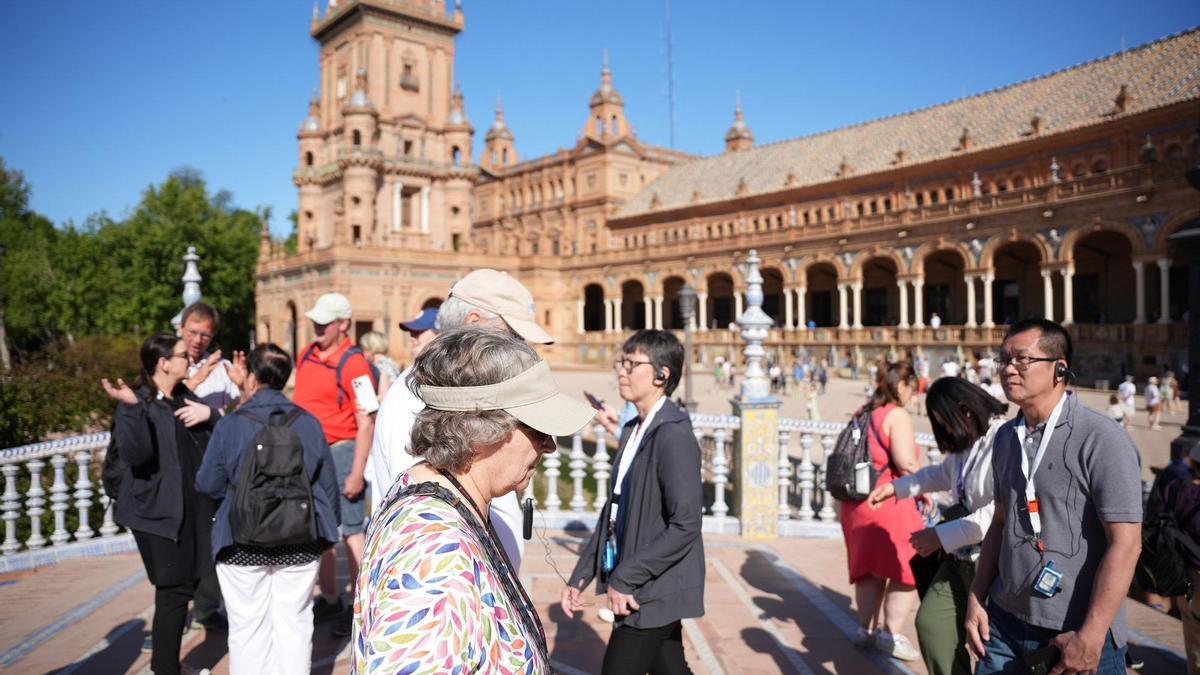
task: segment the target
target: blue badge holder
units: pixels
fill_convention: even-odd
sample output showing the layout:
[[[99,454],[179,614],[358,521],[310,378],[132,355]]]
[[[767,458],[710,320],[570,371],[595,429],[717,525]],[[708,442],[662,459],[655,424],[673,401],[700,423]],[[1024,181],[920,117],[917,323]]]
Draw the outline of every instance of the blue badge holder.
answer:
[[[617,546],[615,541],[610,535],[605,541],[604,547],[603,564],[603,572],[606,574],[611,573],[615,567],[617,556]]]
[[[1063,578],[1063,573],[1055,569],[1053,561],[1049,561],[1042,569],[1039,573],[1033,585],[1033,590],[1044,597],[1051,598],[1061,590],[1061,581]]]

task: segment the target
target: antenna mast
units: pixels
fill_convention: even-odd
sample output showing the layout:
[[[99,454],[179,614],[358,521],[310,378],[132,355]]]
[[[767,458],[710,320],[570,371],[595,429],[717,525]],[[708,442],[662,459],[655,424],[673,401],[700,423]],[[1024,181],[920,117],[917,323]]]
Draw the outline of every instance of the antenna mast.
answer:
[[[666,18],[666,42],[667,88],[669,123],[669,145],[670,149],[675,149],[675,126],[676,122],[675,107],[675,86],[673,68],[673,50],[670,17],[670,0],[665,0]]]

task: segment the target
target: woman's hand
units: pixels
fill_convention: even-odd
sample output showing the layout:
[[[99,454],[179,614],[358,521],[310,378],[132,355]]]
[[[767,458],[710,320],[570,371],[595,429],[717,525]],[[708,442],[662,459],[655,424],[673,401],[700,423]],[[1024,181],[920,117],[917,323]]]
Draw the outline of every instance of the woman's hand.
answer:
[[[609,403],[602,403],[603,408],[596,411],[593,419],[599,424],[603,426],[610,436],[617,436],[619,431],[617,424],[619,417],[619,413]]]
[[[107,378],[102,378],[101,381],[102,386],[108,395],[119,402],[131,405],[136,405],[137,401],[136,395],[121,378],[117,378],[117,387],[114,387]]]
[[[175,411],[175,415],[186,427],[190,428],[203,423],[209,420],[212,414],[212,408],[201,402],[189,399],[185,401],[184,405]]]
[[[625,616],[640,609],[640,606],[632,595],[625,594],[615,590],[612,586],[609,586],[606,594],[606,606],[617,616]]]
[[[869,507],[873,510],[879,509],[885,501],[895,497],[895,489],[893,484],[889,482],[885,484],[877,486],[870,494],[867,499]]]
[[[574,618],[575,612],[582,610],[584,606],[580,600],[581,591],[573,586],[566,585],[561,594],[560,606],[568,618]]]
[[[910,537],[910,542],[921,556],[928,556],[934,554],[942,548],[940,540],[934,528],[926,528],[913,533]]]

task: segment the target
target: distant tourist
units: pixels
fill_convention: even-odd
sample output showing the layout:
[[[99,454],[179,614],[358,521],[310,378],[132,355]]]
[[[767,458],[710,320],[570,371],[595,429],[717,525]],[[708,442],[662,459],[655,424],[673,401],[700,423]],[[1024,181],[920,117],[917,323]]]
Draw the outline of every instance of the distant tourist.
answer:
[[[942,326],[942,320],[937,312],[932,312],[929,322],[930,329],[937,330]]]
[[[1124,406],[1120,403],[1118,395],[1114,394],[1109,396],[1108,416],[1112,419],[1124,427],[1126,411]]]
[[[1144,395],[1148,417],[1148,423],[1151,430],[1162,430],[1160,425],[1162,402],[1163,398],[1159,384],[1159,380],[1156,376],[1151,376],[1144,390]]]
[[[1008,330],[997,361],[1007,398],[1020,408],[1020,414],[996,431],[993,463],[996,509],[983,544],[968,602],[965,625],[969,650],[978,658],[977,675],[1026,671],[1020,663],[1027,655],[1043,659],[1043,667],[1058,672],[1124,673],[1127,632],[1123,608],[1141,545],[1142,498],[1140,457],[1128,434],[1106,416],[1082,404],[1067,388],[1073,354],[1070,335],[1061,325],[1041,318],[1015,322]],[[1042,652],[1052,644],[1060,650],[1057,658]]]
[[[1135,400],[1137,389],[1135,384],[1133,375],[1127,375],[1118,387],[1118,397],[1124,409],[1123,426],[1127,429],[1131,428],[1136,413]]]
[[[957,360],[953,358],[948,357],[943,360],[941,368],[943,377],[958,377],[961,371]]]
[[[1178,384],[1173,371],[1168,370],[1165,374],[1160,386],[1163,410],[1168,414],[1175,414],[1177,411],[1176,406],[1179,399]]]
[[[400,372],[399,366],[388,354],[389,346],[387,337],[380,331],[368,331],[360,336],[358,344],[364,355],[377,377],[376,390],[381,401],[393,383],[399,378]]]
[[[922,528],[923,521],[912,498],[872,505],[868,500],[840,502],[840,519],[846,545],[850,582],[854,587],[858,626],[854,641],[857,646],[871,647],[896,658],[909,661],[919,659],[920,653],[900,631],[917,599],[914,574],[908,561],[916,554],[910,536]],[[899,362],[880,369],[873,397],[866,407],[869,419],[867,438],[874,471],[878,473],[877,488],[917,471],[919,457],[912,420],[905,408],[917,390],[917,376],[908,362]]]

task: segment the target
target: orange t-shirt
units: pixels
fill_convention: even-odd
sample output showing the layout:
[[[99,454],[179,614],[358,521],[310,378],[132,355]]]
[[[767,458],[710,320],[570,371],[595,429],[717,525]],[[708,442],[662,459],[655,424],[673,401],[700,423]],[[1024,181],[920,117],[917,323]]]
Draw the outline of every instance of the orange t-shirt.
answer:
[[[355,378],[365,375],[370,376],[369,366],[364,356],[360,354],[351,355],[342,368],[341,379],[341,405],[338,404],[339,387],[336,381],[336,369],[345,351],[351,347],[351,341],[347,338],[332,350],[322,354],[314,342],[300,351],[301,360],[296,367],[293,402],[315,416],[322,425],[326,439],[329,444],[345,440],[353,440],[357,434],[356,409],[356,399],[352,383]]]

